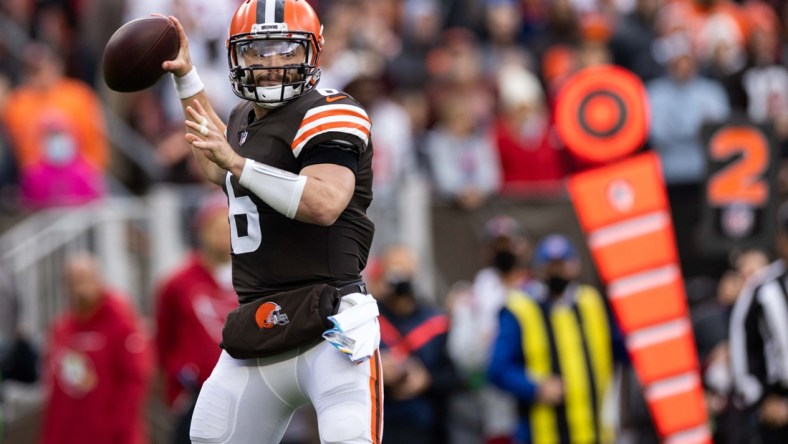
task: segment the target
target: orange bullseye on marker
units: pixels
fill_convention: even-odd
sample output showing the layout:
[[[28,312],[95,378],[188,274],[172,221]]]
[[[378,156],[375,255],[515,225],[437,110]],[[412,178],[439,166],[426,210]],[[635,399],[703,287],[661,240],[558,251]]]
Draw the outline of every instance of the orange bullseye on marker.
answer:
[[[558,93],[556,108],[556,123],[559,134],[571,152],[585,160],[598,163],[606,163],[623,157],[636,151],[642,144],[647,136],[648,120],[646,93],[641,81],[631,72],[615,66],[600,66],[583,70],[568,80]]]
[[[580,115],[585,117],[583,123],[587,125],[587,129],[590,133],[599,135],[603,137],[611,135],[618,131],[624,123],[624,119],[625,115],[622,111],[623,105],[619,99],[614,95],[606,91],[592,92],[581,105]]]

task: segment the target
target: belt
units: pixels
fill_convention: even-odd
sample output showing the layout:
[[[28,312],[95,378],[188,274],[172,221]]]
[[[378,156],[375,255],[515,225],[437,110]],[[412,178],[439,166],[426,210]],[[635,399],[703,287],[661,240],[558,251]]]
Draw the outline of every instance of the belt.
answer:
[[[345,296],[350,294],[357,293],[368,294],[366,285],[363,281],[359,280],[360,281],[353,282],[336,288],[341,296]]]

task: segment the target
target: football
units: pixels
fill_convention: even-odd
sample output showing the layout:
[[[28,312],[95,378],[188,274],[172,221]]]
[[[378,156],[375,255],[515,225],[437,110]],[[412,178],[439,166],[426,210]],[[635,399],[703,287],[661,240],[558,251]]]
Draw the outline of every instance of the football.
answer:
[[[119,28],[111,37],[105,47],[102,64],[105,83],[113,90],[120,92],[130,92],[139,91],[153,86],[165,72],[161,67],[162,62],[173,59],[178,55],[179,43],[176,27],[168,18],[161,16],[148,16],[130,21]]]

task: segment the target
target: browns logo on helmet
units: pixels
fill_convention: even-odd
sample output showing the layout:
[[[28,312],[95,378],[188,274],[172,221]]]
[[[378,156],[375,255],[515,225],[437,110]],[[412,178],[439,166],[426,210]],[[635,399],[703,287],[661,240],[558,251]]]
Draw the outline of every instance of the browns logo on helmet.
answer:
[[[315,87],[320,77],[319,61],[323,43],[322,26],[315,12],[306,0],[245,0],[237,10],[232,20],[227,43],[230,78],[234,93],[241,98],[252,101],[265,108],[274,108],[307,92]]]

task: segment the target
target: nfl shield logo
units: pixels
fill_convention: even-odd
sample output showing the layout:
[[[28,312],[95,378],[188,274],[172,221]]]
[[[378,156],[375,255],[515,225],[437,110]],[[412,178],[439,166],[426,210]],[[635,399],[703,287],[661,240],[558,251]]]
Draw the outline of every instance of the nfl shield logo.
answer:
[[[240,134],[240,142],[239,140],[240,145],[242,145],[244,144],[246,140],[248,135],[248,131],[247,130],[243,130]]]

